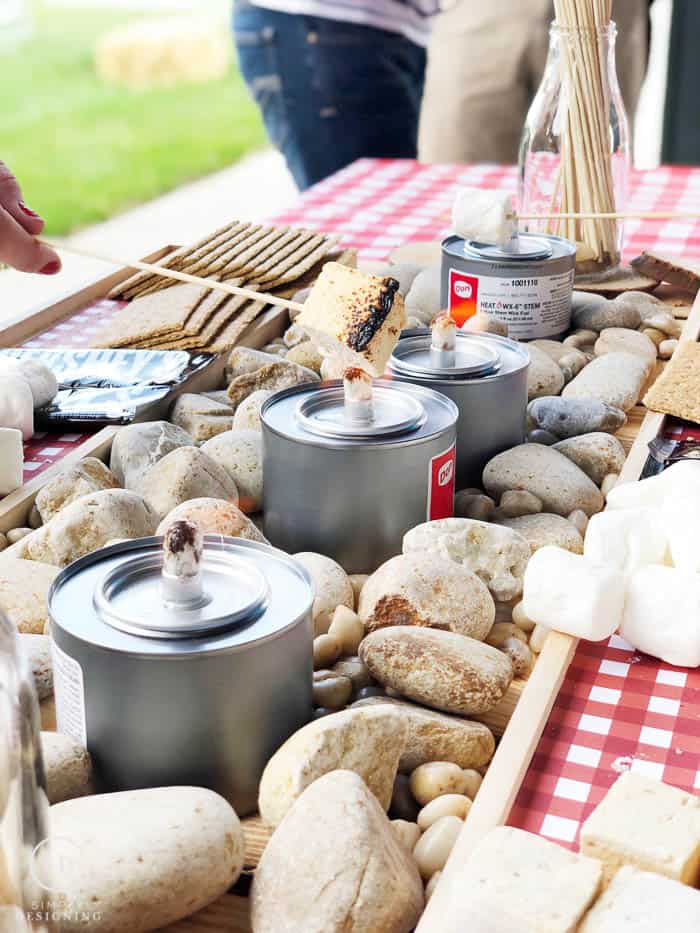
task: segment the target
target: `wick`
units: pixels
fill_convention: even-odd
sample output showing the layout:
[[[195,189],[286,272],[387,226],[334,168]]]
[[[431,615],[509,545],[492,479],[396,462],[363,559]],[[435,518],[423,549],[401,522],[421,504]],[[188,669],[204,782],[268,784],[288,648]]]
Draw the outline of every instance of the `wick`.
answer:
[[[343,376],[344,402],[344,410],[346,419],[351,423],[368,424],[374,422],[373,395],[372,379],[370,375],[360,368],[352,367],[345,370]]]
[[[431,328],[431,346],[430,351],[431,365],[436,368],[450,368],[455,366],[456,359],[456,344],[457,326],[449,312],[445,311],[438,314],[433,320]]]

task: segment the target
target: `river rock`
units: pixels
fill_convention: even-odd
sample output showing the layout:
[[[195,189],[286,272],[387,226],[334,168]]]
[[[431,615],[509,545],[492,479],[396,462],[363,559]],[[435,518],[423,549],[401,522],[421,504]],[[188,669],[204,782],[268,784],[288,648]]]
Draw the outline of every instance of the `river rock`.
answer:
[[[274,357],[275,362],[267,363],[255,371],[234,376],[227,390],[231,402],[236,406],[255,391],[262,390],[277,391],[301,384],[320,381],[319,374],[298,364]]]
[[[650,293],[631,290],[633,291],[623,292],[614,299],[614,304],[634,308],[639,312],[642,319],[655,313],[659,310],[666,310],[666,307],[660,299]]]
[[[119,486],[117,479],[104,463],[96,458],[88,457],[50,479],[36,496],[35,504],[42,523],[46,523],[64,507],[84,495],[104,489],[115,488]]]
[[[533,494],[523,490],[510,490],[502,494],[499,506],[499,511],[502,517],[518,517],[523,515],[540,513],[543,509],[542,502]]]
[[[293,933],[408,933],[415,928],[424,906],[423,885],[413,857],[394,832],[386,815],[360,778],[349,770],[336,770],[321,777],[304,791],[267,843],[255,873],[251,893],[251,920],[254,933]]]
[[[52,696],[54,691],[50,639],[47,635],[42,634],[22,633],[19,637],[19,646],[27,661],[28,667],[32,674],[37,696],[40,701]],[[33,562],[32,567],[37,566]],[[51,569],[56,573],[55,568]]]
[[[194,393],[183,393],[175,401],[170,411],[170,421],[185,430],[192,438],[195,443],[199,444],[231,428],[234,411],[233,406],[229,403],[222,403],[207,396]]]
[[[650,338],[639,331],[622,328],[608,328],[602,331],[595,345],[594,350],[596,356],[601,356],[613,352],[626,352],[635,354],[647,360],[649,372],[655,366],[657,357],[657,348]]]
[[[258,512],[262,507],[263,476],[262,445],[261,432],[250,429],[224,431],[202,445],[201,450],[228,473],[235,484],[239,495],[239,508],[246,513]]]
[[[25,560],[3,555],[0,561],[0,608],[16,626],[18,632],[41,636],[48,620],[48,594],[50,587],[59,571],[57,567],[36,561]]]
[[[149,469],[140,481],[139,492],[154,507],[160,520],[171,512],[175,507],[189,500],[199,498],[216,498],[238,505],[238,493],[236,485],[227,471],[198,448],[192,446],[178,448],[165,456]]]
[[[624,448],[618,439],[610,434],[602,432],[596,432],[562,440],[553,447],[576,464],[599,488],[606,475],[613,473],[619,474],[625,462],[626,456]]]
[[[504,519],[502,523],[520,534],[528,543],[533,554],[542,546],[553,545],[563,548],[577,554],[583,554],[583,538],[572,522],[559,515],[548,513],[541,513],[510,519]]]
[[[251,519],[232,503],[223,500],[203,497],[186,501],[169,512],[157,527],[156,534],[164,535],[168,527],[175,521],[186,520],[196,523],[203,534],[219,534],[264,543],[269,543]]]
[[[536,339],[527,344],[528,349],[535,347],[548,355],[554,362],[559,363],[560,358],[571,351],[571,347],[565,345],[559,341],[551,339]]]
[[[603,498],[599,490],[586,474],[562,454],[552,448],[536,444],[523,444],[497,455],[488,462],[483,473],[483,482],[488,493],[495,497],[510,489],[525,489],[539,498],[546,511],[565,516],[579,508],[589,516],[603,510]]]
[[[85,933],[85,912],[92,914],[88,926],[92,933],[142,933],[164,927],[194,913],[223,895],[239,877],[243,865],[244,841],[239,820],[227,801],[211,791],[190,786],[140,790],[80,798],[53,805],[50,815],[52,835],[61,841],[61,870],[55,881],[56,899],[61,905],[61,933]]]
[[[494,501],[489,497],[483,494],[468,489],[457,492],[455,496],[454,509],[454,514],[458,517],[474,519],[482,521],[489,521],[493,514],[495,507]]]
[[[292,735],[269,760],[262,775],[259,791],[259,812],[266,823],[276,827],[306,788],[324,774],[339,769],[353,771],[362,778],[385,810],[389,807],[394,782],[409,727],[398,713],[388,707],[371,707],[358,709],[347,709],[311,722]]]
[[[359,648],[360,656],[376,680],[400,693],[404,697],[445,712],[466,716],[486,712],[496,705],[508,688],[514,676],[510,660],[498,650],[469,637],[435,629],[401,626],[381,629],[365,637]]]
[[[597,399],[626,412],[635,406],[640,398],[649,374],[648,361],[640,356],[626,352],[609,352],[595,359],[576,377],[565,388],[562,394],[565,399]]]
[[[407,315],[419,319],[424,326],[429,325],[433,318],[441,309],[441,283],[442,277],[440,264],[436,264],[427,267],[420,272],[413,281],[405,297],[405,309]]]
[[[495,751],[495,741],[492,733],[486,725],[429,709],[403,700],[382,696],[375,696],[357,700],[350,708],[383,705],[391,706],[408,725],[406,742],[399,761],[399,770],[407,774],[425,762],[443,760],[453,762],[465,769],[480,768],[489,763]]]
[[[599,333],[603,330],[610,327],[617,327],[637,329],[641,321],[641,316],[637,308],[631,305],[608,300],[593,294],[573,292],[574,296],[572,303],[572,317],[575,328],[583,330],[591,330]]]
[[[493,524],[469,519],[447,518],[417,525],[403,536],[403,553],[439,554],[444,558],[454,561],[476,574],[488,588],[495,600],[506,601],[518,596],[522,591],[523,575],[530,556],[526,542],[516,534]]]
[[[384,563],[368,579],[361,592],[358,613],[367,633],[382,627],[402,625],[427,626],[468,635],[482,641],[492,626],[495,615],[494,602],[486,586],[478,576],[456,563],[446,555],[417,551],[395,557]]]
[[[593,398],[573,399],[554,397],[546,397],[535,400],[528,405],[528,416],[537,427],[561,439],[597,432],[614,433],[625,424],[627,419],[623,410]]]
[[[348,576],[340,565],[329,557],[311,552],[301,552],[294,555],[295,559],[303,565],[311,576],[315,594],[312,611],[315,636],[327,633],[337,606],[342,605],[354,610],[355,601],[353,588]]]
[[[169,453],[180,447],[193,445],[193,439],[182,429],[166,421],[155,421],[128,425],[118,430],[112,444],[110,459],[110,468],[119,484],[129,489],[136,489],[144,473],[153,465]]]
[[[66,506],[46,524],[19,542],[16,552],[17,557],[33,561],[38,561],[58,567],[63,567],[75,560],[100,548],[113,539],[134,539],[154,534],[158,521],[158,516],[149,502],[136,493],[122,489],[107,489],[82,497]]]
[[[529,343],[527,348],[530,355],[530,365],[528,371],[528,400],[530,400],[544,396],[558,395],[564,385],[564,377],[560,368],[549,354]]]
[[[311,340],[308,339],[289,350],[286,356],[287,361],[297,363],[297,364],[313,371],[320,375],[320,371],[323,360],[322,356]]]
[[[90,755],[84,747],[68,736],[60,733],[41,731],[41,745],[45,771],[47,795],[50,803],[55,804],[67,800],[85,796],[92,792],[92,765]]]
[[[264,402],[275,393],[270,390],[259,390],[252,393],[237,406],[233,420],[232,427],[237,430],[251,429],[258,431],[262,430],[260,418],[260,412]]]
[[[243,346],[237,346],[231,351],[226,364],[226,374],[229,380],[241,375],[253,373],[265,366],[273,363],[277,361],[277,357],[273,354],[268,353],[261,350]]]

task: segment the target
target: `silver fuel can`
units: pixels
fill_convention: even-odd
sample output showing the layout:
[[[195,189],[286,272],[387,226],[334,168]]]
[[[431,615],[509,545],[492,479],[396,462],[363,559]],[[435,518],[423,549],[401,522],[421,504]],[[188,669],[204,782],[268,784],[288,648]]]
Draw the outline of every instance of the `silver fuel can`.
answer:
[[[100,790],[109,791],[184,784],[207,787],[227,798],[240,816],[256,811],[259,779],[269,758],[290,735],[310,720],[312,713],[312,584],[306,570],[286,555],[266,545],[215,535],[206,535],[201,566],[202,600],[186,608],[170,603],[163,582],[162,538],[146,538],[113,545],[75,561],[57,576],[49,595],[58,730],[69,734],[91,752]]]
[[[553,337],[569,329],[571,318],[571,303],[575,271],[576,249],[575,244],[561,237],[520,233],[507,248],[466,240],[454,234],[442,242],[441,303],[460,327],[471,317],[480,312],[506,325],[511,338],[525,340]]]
[[[457,332],[455,350],[449,362],[432,352],[430,330],[404,332],[397,344],[388,365],[388,373],[395,379],[430,388],[450,398],[458,408],[456,474],[457,488],[480,487],[483,468],[493,456],[524,441],[528,396],[527,381],[530,358],[526,346],[509,339],[489,334]]]
[[[384,380],[374,380],[372,393],[374,414],[371,424],[351,424],[346,417],[342,382],[297,386],[272,396],[262,406],[264,533],[271,543],[291,553],[311,550],[333,558],[349,573],[372,573],[382,562],[401,553],[403,536],[409,529],[427,520],[453,516],[455,451],[457,410],[453,402],[430,389]]]

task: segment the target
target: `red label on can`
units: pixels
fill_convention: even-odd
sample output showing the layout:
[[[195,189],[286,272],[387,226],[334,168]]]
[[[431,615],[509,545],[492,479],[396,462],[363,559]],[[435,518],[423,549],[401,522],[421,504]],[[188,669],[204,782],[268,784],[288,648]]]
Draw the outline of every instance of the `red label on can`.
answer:
[[[456,450],[455,443],[449,449],[431,459],[429,467],[430,472],[429,479],[427,518],[430,521],[445,518],[452,517],[454,512]]]
[[[465,274],[455,269],[450,269],[449,274],[448,306],[451,316],[460,328],[469,318],[477,313],[478,305],[479,277]]]

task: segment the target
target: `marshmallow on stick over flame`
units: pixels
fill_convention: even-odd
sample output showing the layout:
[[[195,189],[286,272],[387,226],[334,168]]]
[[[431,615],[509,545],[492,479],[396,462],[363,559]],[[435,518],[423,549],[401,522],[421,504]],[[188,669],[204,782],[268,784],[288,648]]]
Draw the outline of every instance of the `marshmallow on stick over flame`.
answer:
[[[452,212],[452,221],[455,232],[466,240],[485,244],[506,245],[517,232],[516,219],[511,196],[500,192],[468,187],[459,189],[454,202]]]
[[[380,277],[360,272],[337,263],[330,262],[325,265],[296,320],[323,355],[343,369],[352,368],[361,369],[376,377],[381,376],[406,322],[403,298],[398,292],[399,282],[391,277]]]

